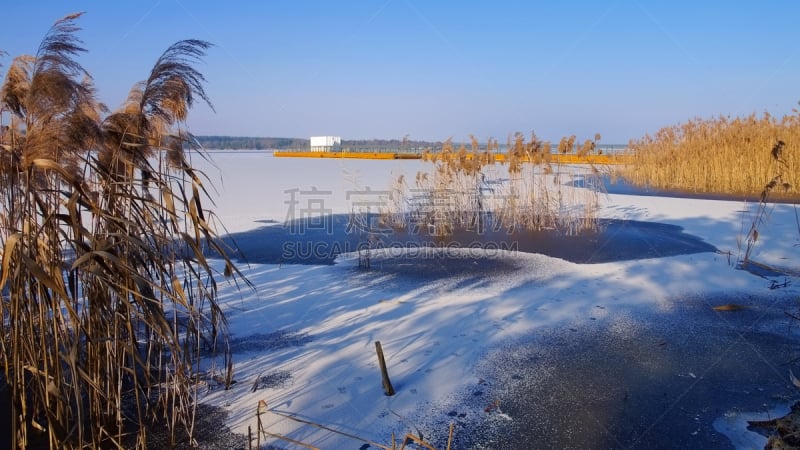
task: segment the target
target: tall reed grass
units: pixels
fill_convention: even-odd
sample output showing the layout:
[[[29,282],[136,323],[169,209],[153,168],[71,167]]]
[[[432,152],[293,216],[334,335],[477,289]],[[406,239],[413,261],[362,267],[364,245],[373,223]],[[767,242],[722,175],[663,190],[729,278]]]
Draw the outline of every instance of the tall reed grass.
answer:
[[[510,232],[517,230],[552,231],[567,235],[598,231],[600,223],[596,214],[604,185],[600,182],[600,169],[590,164],[566,167],[552,161],[553,150],[551,144],[540,140],[533,133],[528,140],[519,132],[508,138],[503,158],[498,158],[500,145],[497,140],[489,138],[483,146],[471,135],[469,146],[463,144],[456,148],[448,139],[441,152],[423,152],[423,160],[433,163],[431,170],[419,172],[412,183],[400,178],[394,183],[391,207],[384,211],[385,220],[394,227],[408,228],[443,239],[458,230],[472,230],[480,233],[490,227],[494,230],[504,229]],[[576,150],[583,156],[594,153],[600,136],[596,135],[594,140],[588,140]],[[562,153],[574,153],[576,137],[561,139],[557,150]]]
[[[786,167],[780,169],[788,173],[800,173],[800,114],[795,114],[777,118],[766,113],[760,116],[754,114],[744,118],[728,118],[696,119],[674,126],[662,128],[652,136],[648,135],[630,143],[631,163],[619,169],[618,175],[638,185],[664,189],[677,189],[696,192],[758,196],[762,192],[765,180],[771,180],[776,172],[776,161],[767,150],[773,148],[779,140],[785,143],[784,158]],[[777,197],[782,195],[796,198],[799,193],[796,187],[789,187],[785,192],[775,191],[773,195]]]
[[[13,439],[19,449],[38,443],[54,448],[148,448],[148,430],[165,429],[172,446],[182,441],[191,443],[194,427],[196,377],[204,347],[222,348],[216,364],[230,383],[232,366],[228,350],[226,320],[216,301],[218,276],[203,256],[203,247],[213,246],[225,260],[225,275],[237,273],[217,239],[211,213],[203,208],[206,195],[202,174],[192,168],[186,149],[193,139],[181,126],[195,100],[209,101],[202,87],[203,77],[194,67],[210,44],[191,39],[171,45],[159,58],[145,81],[135,85],[123,106],[111,113],[97,101],[92,79],[75,58],[85,51],[76,35],[78,13],[55,22],[34,55],[19,56],[10,64],[0,94],[0,108],[10,114],[10,123],[0,130],[0,286],[2,290],[0,336],[0,350],[5,380],[12,392]]]

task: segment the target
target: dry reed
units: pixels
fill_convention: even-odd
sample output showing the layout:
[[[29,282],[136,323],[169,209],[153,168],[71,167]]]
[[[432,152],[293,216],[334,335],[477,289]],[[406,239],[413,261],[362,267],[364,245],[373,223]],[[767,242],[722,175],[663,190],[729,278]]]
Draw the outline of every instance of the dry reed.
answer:
[[[662,189],[677,189],[686,191],[757,196],[762,192],[765,180],[773,179],[776,169],[776,160],[765,150],[773,147],[779,140],[785,142],[785,173],[796,173],[800,172],[800,115],[796,114],[777,118],[765,113],[759,117],[754,114],[744,118],[734,118],[720,117],[706,120],[695,119],[682,124],[663,128],[652,136],[648,135],[629,144],[631,163],[620,169],[619,175],[629,181],[639,185]],[[789,187],[787,191],[773,193],[796,198],[798,194],[797,187]]]
[[[217,239],[210,212],[204,209],[205,190],[202,175],[192,168],[184,148],[193,141],[180,127],[195,99],[208,100],[202,88],[203,76],[193,68],[210,44],[192,39],[174,44],[157,60],[147,80],[136,86],[124,106],[110,114],[97,102],[91,78],[74,57],[85,51],[76,36],[78,13],[55,22],[34,56],[19,56],[10,65],[0,95],[0,106],[11,113],[11,123],[0,131],[0,256],[1,260],[0,347],[5,379],[12,392],[11,412],[14,443],[21,449],[37,441],[55,448],[147,448],[150,424],[166,430],[172,445],[192,439],[196,403],[193,376],[200,368],[201,347],[227,348],[226,320],[216,301],[218,275],[206,261],[202,250],[210,245],[226,260],[225,275],[238,273]],[[221,351],[221,368],[230,383],[232,366],[228,350]]]
[[[598,230],[597,210],[602,186],[599,169],[593,165],[573,166],[567,169],[552,161],[552,148],[550,143],[539,140],[534,133],[527,139],[520,133],[509,136],[502,159],[497,157],[500,147],[498,141],[490,138],[485,145],[480,145],[474,136],[470,136],[469,149],[465,143],[456,148],[448,139],[440,152],[423,152],[423,160],[433,163],[431,171],[418,173],[412,186],[403,179],[397,179],[393,187],[393,203],[383,212],[387,222],[405,227],[442,239],[462,229],[483,232],[487,228],[513,230],[549,230],[569,235]],[[562,154],[575,153],[575,136],[561,140],[557,151]],[[593,140],[587,140],[577,151],[582,157],[596,152],[598,136]],[[577,188],[580,183],[587,189]]]

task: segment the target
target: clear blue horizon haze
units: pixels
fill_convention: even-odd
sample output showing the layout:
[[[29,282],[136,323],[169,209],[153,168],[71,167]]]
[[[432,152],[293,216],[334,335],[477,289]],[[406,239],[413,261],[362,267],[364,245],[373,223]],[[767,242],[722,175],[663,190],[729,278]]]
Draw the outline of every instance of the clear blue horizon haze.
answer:
[[[306,137],[316,135],[338,135],[345,139],[368,139],[467,140],[471,133],[484,142],[489,136],[504,142],[509,133],[534,131],[541,139],[554,140],[573,134],[582,140],[600,133],[605,144],[621,144],[693,118],[757,114],[790,115],[800,99],[800,3],[785,1],[655,1],[637,0],[544,2],[538,1],[424,1],[420,0],[215,2],[178,0],[132,2],[52,1],[12,2],[4,7],[0,41],[2,76],[15,55],[33,53],[54,21],[72,12],[85,11],[78,34],[88,52],[78,58],[95,80],[102,101],[114,110],[124,99],[133,83],[146,78],[157,57],[175,41],[192,37],[214,43],[199,69],[207,79],[206,89],[216,110],[198,104],[187,121],[194,134],[272,137]]]

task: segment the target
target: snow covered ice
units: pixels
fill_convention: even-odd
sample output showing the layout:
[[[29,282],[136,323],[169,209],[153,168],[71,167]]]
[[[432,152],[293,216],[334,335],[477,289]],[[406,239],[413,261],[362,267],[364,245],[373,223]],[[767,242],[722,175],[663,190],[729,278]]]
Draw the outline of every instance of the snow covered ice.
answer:
[[[499,382],[548,380],[547,373],[520,375],[491,373],[486,364],[503,360],[503,349],[531,352],[523,343],[538,339],[553,344],[558,336],[636,336],[637,329],[663,317],[664,324],[706,314],[702,324],[730,320],[711,309],[719,299],[734,299],[757,311],[729,326],[785,335],[788,322],[777,318],[792,307],[798,289],[791,283],[777,292],[770,290],[771,280],[733,267],[755,206],[744,202],[610,194],[602,196],[601,218],[671,225],[719,250],[659,257],[581,264],[541,254],[496,250],[484,258],[473,249],[448,249],[451,258],[436,256],[437,248],[412,256],[400,251],[374,253],[370,270],[359,270],[357,253],[340,254],[333,264],[239,264],[255,291],[222,282],[222,300],[234,341],[235,384],[229,391],[216,387],[200,394],[201,403],[222,407],[229,412],[227,425],[241,435],[256,427],[256,408],[262,399],[268,408],[387,445],[392,434],[420,433],[440,443],[450,422],[458,422],[456,434],[492,428],[485,422],[515,422],[519,418],[502,404],[489,408],[505,388]],[[275,158],[264,152],[212,153],[213,164],[196,160],[215,186],[214,209],[231,236],[281,226],[289,217],[293,194],[314,193],[294,200],[328,214],[349,214],[352,209],[347,192],[387,189],[396,175],[412,176],[426,164],[419,161],[378,161]],[[800,267],[793,205],[774,205],[751,258],[761,263],[795,271]],[[262,416],[266,430],[323,448],[357,448],[364,443],[267,413]],[[384,396],[373,342],[381,341],[396,396]],[[716,430],[731,435],[731,442],[764,442],[756,433],[717,423]],[[680,383],[707,372],[709,367],[670,367],[668,376]],[[713,417],[698,424],[698,434],[714,435]],[[772,385],[789,384],[786,367],[779,367]],[[752,355],[740,364],[769,364]],[[539,365],[549,349],[535,350]],[[614,435],[614,424],[607,424],[604,434]],[[750,305],[746,299],[774,299]],[[470,445],[480,445],[480,439],[473,436]],[[713,438],[725,443],[722,433]],[[658,329],[668,334],[669,325]]]

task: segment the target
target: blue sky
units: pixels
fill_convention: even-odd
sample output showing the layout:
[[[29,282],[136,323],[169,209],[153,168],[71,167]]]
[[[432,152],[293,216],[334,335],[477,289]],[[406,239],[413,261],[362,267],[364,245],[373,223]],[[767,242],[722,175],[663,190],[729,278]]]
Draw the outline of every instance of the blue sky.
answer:
[[[598,1],[425,1],[421,0],[329,1],[161,1],[53,1],[13,2],[3,7],[0,47],[12,56],[33,52],[53,21],[74,11],[86,11],[79,34],[89,52],[79,59],[95,78],[102,99],[112,108],[120,104],[133,83],[145,78],[160,53],[178,39],[197,38],[215,43],[201,67],[216,113],[199,106],[190,114],[189,125],[194,134],[300,137],[323,134],[341,135],[344,139],[377,138],[445,139],[466,140],[470,132],[483,141],[490,136],[504,141],[509,133],[535,131],[541,138],[555,140],[572,133],[585,140],[600,132],[605,143],[622,143],[691,118],[757,113],[790,114],[800,98],[800,1],[656,1],[634,0]],[[11,57],[0,58],[4,74]]]

